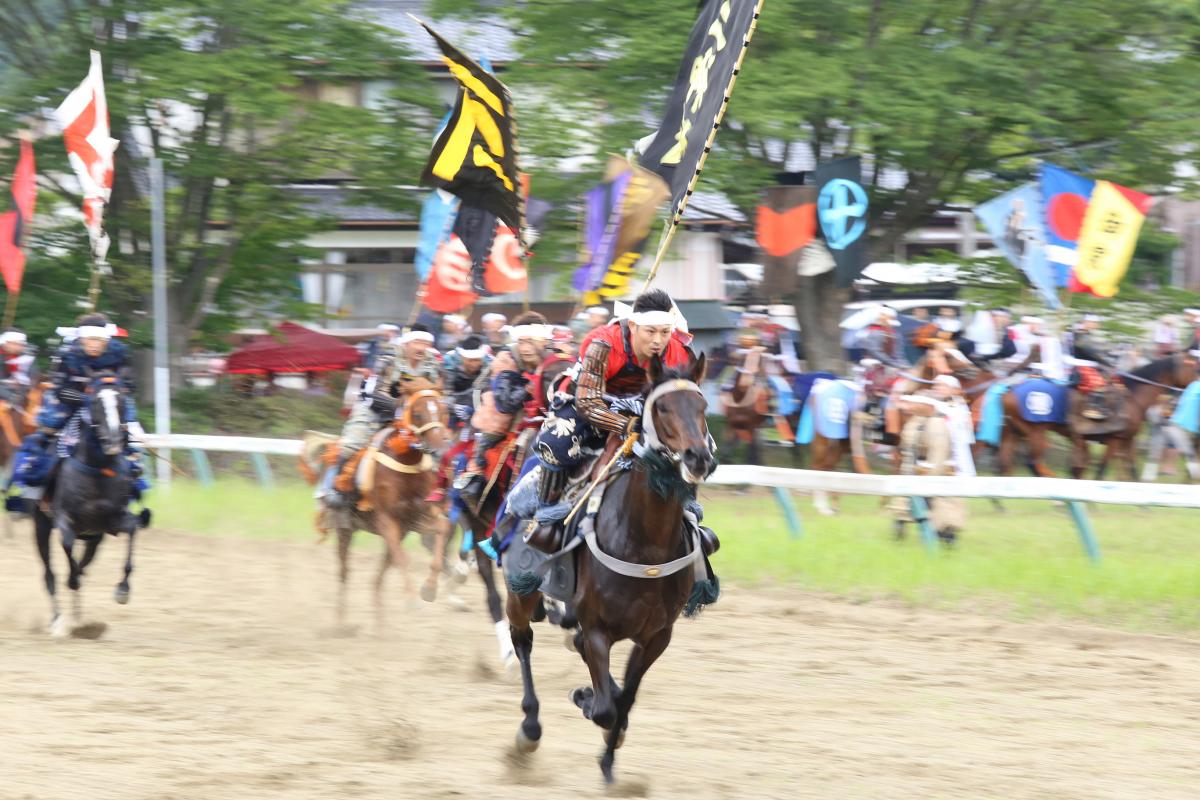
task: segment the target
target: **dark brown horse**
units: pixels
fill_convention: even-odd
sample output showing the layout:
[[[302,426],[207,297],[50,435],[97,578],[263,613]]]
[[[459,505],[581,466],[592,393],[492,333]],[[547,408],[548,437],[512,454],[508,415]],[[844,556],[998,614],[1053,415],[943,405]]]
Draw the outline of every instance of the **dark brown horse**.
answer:
[[[772,418],[773,390],[762,369],[762,359],[766,357],[764,349],[758,346],[747,351],[728,388],[723,388],[720,395],[725,434],[724,448],[726,453],[731,453],[738,442],[746,444],[746,463],[759,464],[760,429]]]
[[[1071,442],[1071,477],[1082,478],[1091,463],[1089,442],[1099,442],[1105,446],[1104,454],[1094,474],[1100,480],[1114,456],[1124,463],[1130,480],[1138,481],[1134,442],[1145,420],[1148,409],[1157,402],[1163,393],[1176,389],[1181,390],[1197,378],[1197,360],[1189,355],[1177,354],[1150,363],[1123,376],[1125,403],[1123,411],[1124,421],[1118,430],[1098,435],[1083,435],[1070,424],[1036,423],[1023,420],[1015,393],[1009,392],[1003,396],[1004,424],[999,452],[1000,474],[1007,475],[1011,473],[1018,443],[1025,442],[1028,451],[1027,462],[1032,473],[1046,478],[1055,475],[1044,462],[1048,442],[1048,432],[1056,432]]]
[[[579,626],[575,644],[591,674],[591,686],[573,691],[572,698],[585,715],[605,731],[606,748],[600,762],[605,781],[612,783],[615,750],[620,746],[642,677],[669,645],[677,616],[695,599],[694,588],[715,592],[715,585],[694,585],[695,558],[703,558],[684,521],[685,504],[715,466],[705,416],[706,402],[697,384],[704,378],[705,362],[703,355],[684,372],[665,371],[657,357],[649,366],[650,388],[643,415],[642,450],[633,467],[611,479],[595,517],[582,525],[595,533],[577,551],[578,572],[573,607]],[[531,666],[533,635],[531,623],[543,599],[539,591],[519,595],[510,587],[507,610],[512,640],[521,664],[524,692],[522,707],[525,717],[516,737],[519,753],[536,750],[542,734]],[[633,641],[623,686],[618,686],[609,671],[612,644],[624,640]]]

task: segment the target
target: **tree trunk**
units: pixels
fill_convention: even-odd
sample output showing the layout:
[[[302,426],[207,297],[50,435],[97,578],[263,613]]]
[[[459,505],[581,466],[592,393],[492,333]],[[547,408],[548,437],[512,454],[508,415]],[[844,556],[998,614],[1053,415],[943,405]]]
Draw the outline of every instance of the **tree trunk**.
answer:
[[[841,330],[839,326],[843,312],[843,308],[849,297],[849,290],[836,286],[835,271],[831,270],[813,277],[798,276],[797,289],[793,297],[793,304],[799,326],[807,368],[811,371],[827,371],[843,375],[844,365],[844,355],[841,345]]]

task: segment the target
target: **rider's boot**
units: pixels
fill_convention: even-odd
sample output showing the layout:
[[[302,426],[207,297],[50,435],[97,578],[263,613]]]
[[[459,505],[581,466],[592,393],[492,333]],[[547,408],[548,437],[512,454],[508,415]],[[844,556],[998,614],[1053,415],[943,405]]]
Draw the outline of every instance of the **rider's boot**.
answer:
[[[338,490],[337,485],[337,480],[341,475],[346,464],[352,456],[340,455],[335,465],[332,469],[329,490],[324,497],[325,504],[332,508],[337,509],[348,508],[353,500],[349,494]]]
[[[562,523],[570,509],[561,500],[568,476],[565,471],[552,471],[542,465],[538,488],[539,511],[524,537],[527,544],[544,552],[553,553],[561,548],[563,537]]]
[[[1086,395],[1085,404],[1082,414],[1085,418],[1095,421],[1101,421],[1107,418],[1107,409],[1103,392],[1098,390],[1093,390]]]

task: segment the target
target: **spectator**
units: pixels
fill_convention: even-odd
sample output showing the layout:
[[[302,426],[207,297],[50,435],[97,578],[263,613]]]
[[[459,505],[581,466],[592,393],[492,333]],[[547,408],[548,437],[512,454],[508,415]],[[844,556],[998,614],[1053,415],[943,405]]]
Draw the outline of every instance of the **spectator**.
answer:
[[[484,313],[481,319],[482,334],[487,344],[494,349],[498,349],[507,345],[508,341],[503,331],[508,321],[506,315],[496,312]]]

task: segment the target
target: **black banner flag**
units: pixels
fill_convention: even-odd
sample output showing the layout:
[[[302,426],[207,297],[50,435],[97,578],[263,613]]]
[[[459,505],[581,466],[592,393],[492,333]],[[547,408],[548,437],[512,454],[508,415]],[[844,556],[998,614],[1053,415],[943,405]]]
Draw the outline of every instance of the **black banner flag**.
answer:
[[[818,224],[836,264],[836,276],[838,287],[849,287],[865,268],[867,259],[868,197],[861,181],[861,164],[858,155],[819,165],[814,174],[817,187],[817,216]]]

